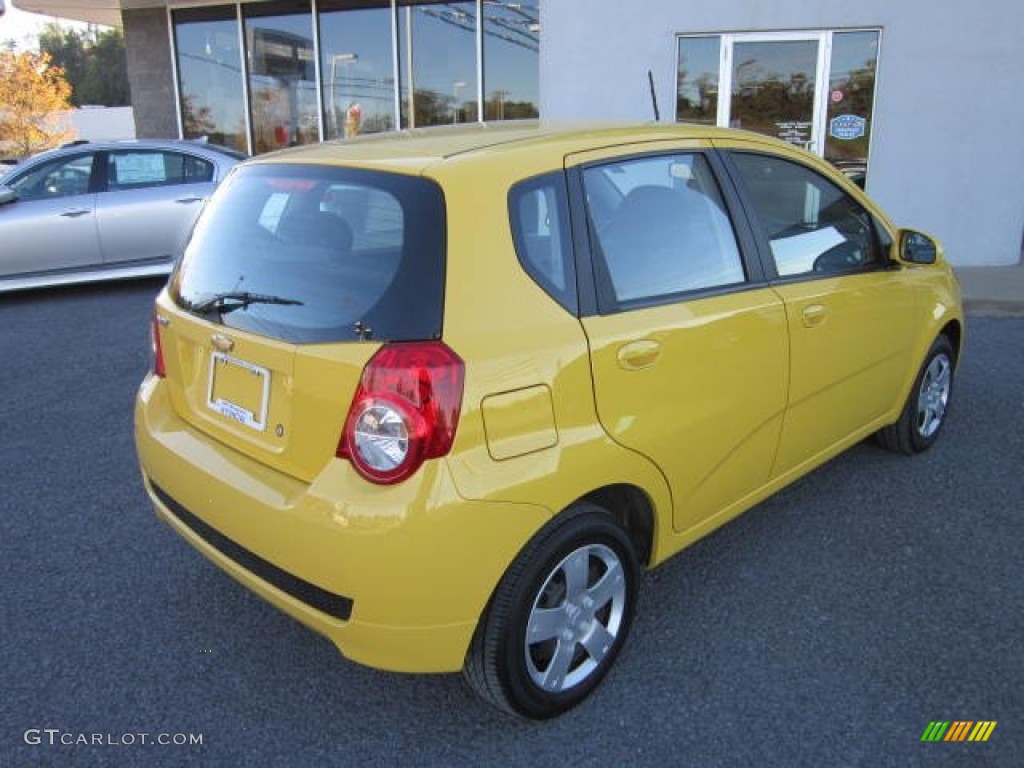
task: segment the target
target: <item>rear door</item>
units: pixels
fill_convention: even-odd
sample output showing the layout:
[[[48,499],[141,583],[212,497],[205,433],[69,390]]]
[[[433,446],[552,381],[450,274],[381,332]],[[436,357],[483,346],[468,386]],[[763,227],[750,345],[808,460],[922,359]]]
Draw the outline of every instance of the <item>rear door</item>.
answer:
[[[169,261],[177,256],[206,199],[211,195],[214,188],[215,165],[210,161],[187,153],[160,149],[110,150],[106,157],[107,186],[97,199],[97,224],[104,262]]]
[[[0,206],[0,274],[6,276],[87,268],[101,263],[95,217],[95,187],[93,175],[94,152],[82,152],[56,158],[26,169],[8,183],[19,195],[15,202]]]
[[[718,182],[717,159],[699,142],[682,142],[654,151],[643,145],[572,156],[568,160],[587,214],[590,255],[596,288],[596,306],[582,320],[589,341],[597,409],[604,428],[617,442],[650,458],[664,472],[673,496],[675,530],[689,530],[728,510],[766,483],[779,437],[786,400],[788,349],[784,304],[764,282],[748,237],[734,227],[734,211]]]

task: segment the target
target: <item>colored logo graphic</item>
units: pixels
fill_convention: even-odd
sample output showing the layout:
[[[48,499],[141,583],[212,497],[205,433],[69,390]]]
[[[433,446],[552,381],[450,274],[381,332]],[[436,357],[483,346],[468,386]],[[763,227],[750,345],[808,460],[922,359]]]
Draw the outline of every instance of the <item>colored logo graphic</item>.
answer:
[[[954,742],[968,741],[973,742],[983,742],[988,740],[997,724],[997,721],[931,721],[921,737],[920,742],[935,742],[939,741]]]
[[[829,123],[829,134],[834,138],[840,140],[852,140],[860,138],[864,136],[866,131],[866,119],[855,115],[846,114],[835,117]]]

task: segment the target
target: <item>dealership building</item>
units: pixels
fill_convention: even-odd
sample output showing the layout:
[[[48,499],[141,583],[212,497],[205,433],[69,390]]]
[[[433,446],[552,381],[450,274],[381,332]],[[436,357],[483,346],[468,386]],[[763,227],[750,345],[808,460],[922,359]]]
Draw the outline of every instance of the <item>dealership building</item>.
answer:
[[[129,76],[138,137],[202,137],[252,153],[363,133],[445,124],[540,117],[544,120],[684,121],[733,126],[781,137],[831,161],[861,183],[897,222],[928,230],[943,240],[949,259],[958,266],[1007,265],[1020,261],[1024,242],[1024,85],[1019,77],[1024,5],[1020,0],[988,0],[968,6],[932,0],[822,0],[818,2],[739,0],[704,3],[691,0],[461,0],[276,0],[238,3],[153,0],[12,0],[19,9],[123,28],[127,47]]]

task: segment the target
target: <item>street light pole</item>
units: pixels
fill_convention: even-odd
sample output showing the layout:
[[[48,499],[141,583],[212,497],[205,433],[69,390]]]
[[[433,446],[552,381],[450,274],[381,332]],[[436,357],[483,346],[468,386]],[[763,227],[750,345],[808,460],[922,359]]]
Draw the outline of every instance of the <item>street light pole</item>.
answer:
[[[460,91],[468,85],[465,81],[455,81],[453,84],[453,110],[452,123],[454,124],[458,122],[458,117],[459,111],[458,102]]]

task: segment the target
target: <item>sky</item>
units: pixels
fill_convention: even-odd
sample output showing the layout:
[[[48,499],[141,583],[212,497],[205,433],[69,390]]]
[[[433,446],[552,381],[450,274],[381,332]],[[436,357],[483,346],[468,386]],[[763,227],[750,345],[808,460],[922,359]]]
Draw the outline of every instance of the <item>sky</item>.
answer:
[[[26,12],[13,7],[10,0],[3,0],[7,11],[0,19],[0,44],[9,39],[15,40],[18,50],[36,49],[38,33],[50,22],[57,21],[66,26],[85,27],[81,23],[58,19],[48,16]]]

